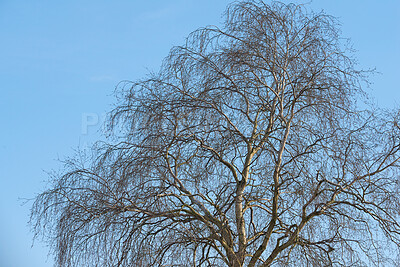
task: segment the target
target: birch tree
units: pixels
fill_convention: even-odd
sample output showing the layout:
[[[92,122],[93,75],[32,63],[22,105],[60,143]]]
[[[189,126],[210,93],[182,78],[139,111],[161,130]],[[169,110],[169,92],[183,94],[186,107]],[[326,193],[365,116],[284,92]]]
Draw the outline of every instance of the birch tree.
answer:
[[[116,93],[117,103],[108,118],[108,142],[95,144],[90,154],[67,160],[63,172],[51,177],[48,189],[37,196],[32,208],[31,224],[35,233],[49,241],[58,266],[358,266],[399,266],[397,255],[400,242],[399,185],[400,130],[398,124],[399,114],[394,111],[385,111],[359,102],[366,98],[362,87],[365,73],[358,70],[351,52],[341,36],[337,20],[324,13],[314,13],[302,5],[251,1],[239,1],[227,7],[224,26],[202,28],[190,34],[184,45],[173,48],[158,72],[140,81],[121,83]]]

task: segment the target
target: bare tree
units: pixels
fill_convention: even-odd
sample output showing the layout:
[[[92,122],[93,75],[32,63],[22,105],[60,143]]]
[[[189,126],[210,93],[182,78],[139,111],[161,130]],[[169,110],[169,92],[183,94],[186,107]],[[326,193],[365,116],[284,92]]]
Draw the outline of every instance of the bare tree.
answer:
[[[364,75],[355,69],[354,60],[339,33],[336,19],[323,13],[314,13],[299,5],[275,2],[270,5],[255,1],[241,1],[230,5],[225,13],[226,21],[223,28],[211,27],[200,29],[190,34],[185,45],[173,48],[158,73],[145,80],[123,83],[117,93],[118,103],[109,118],[109,143],[96,144],[91,155],[67,161],[63,173],[52,176],[50,188],[37,196],[32,209],[31,223],[36,234],[48,238],[59,266],[360,266],[400,266],[397,256],[400,242],[399,187],[400,130],[397,124],[399,114],[372,108],[356,102],[365,97],[360,85]]]

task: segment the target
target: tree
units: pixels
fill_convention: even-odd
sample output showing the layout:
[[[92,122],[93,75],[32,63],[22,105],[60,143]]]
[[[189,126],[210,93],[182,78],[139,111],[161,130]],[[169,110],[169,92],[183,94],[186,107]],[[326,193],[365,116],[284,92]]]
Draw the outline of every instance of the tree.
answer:
[[[95,145],[91,155],[68,160],[62,173],[52,176],[49,189],[38,195],[33,205],[31,221],[35,234],[45,236],[51,244],[59,266],[352,266],[385,266],[398,264],[397,254],[400,242],[399,174],[400,142],[399,114],[357,103],[366,96],[361,87],[365,72],[356,70],[355,61],[340,35],[336,19],[323,13],[312,13],[302,5],[243,1],[229,5],[225,14],[226,21],[223,28],[211,27],[200,29],[190,34],[185,45],[173,48],[158,73],[138,82],[122,84],[117,92],[118,103],[110,114],[108,122],[109,142]]]

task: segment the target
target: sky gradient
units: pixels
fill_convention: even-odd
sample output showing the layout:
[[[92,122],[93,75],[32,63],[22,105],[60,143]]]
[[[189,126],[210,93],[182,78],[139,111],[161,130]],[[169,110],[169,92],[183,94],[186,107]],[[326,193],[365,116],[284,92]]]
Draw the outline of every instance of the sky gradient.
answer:
[[[223,0],[113,1],[56,1],[0,0],[0,123],[1,127],[0,135],[0,267],[43,267],[52,266],[52,257],[47,257],[47,249],[42,242],[36,241],[32,249],[32,236],[28,224],[31,201],[24,205],[25,199],[31,199],[46,187],[47,171],[60,169],[61,165],[57,160],[73,155],[78,147],[84,148],[100,137],[99,131],[105,112],[109,111],[114,101],[112,92],[119,81],[140,79],[150,71],[156,71],[172,46],[183,44],[186,36],[195,29],[208,25],[222,25],[223,20],[221,15],[230,1]],[[359,67],[365,69],[375,68],[380,73],[371,77],[372,86],[365,89],[377,105],[389,108],[400,107],[400,88],[398,84],[400,73],[400,2],[396,0],[377,1],[371,0],[315,0],[307,6],[315,11],[325,10],[328,14],[338,17],[342,24],[343,37],[350,37],[359,60]]]

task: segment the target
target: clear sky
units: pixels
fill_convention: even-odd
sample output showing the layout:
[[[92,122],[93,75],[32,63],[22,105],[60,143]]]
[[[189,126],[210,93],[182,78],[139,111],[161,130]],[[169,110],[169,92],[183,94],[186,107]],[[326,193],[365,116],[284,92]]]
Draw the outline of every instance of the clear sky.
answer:
[[[82,0],[56,1],[0,0],[0,217],[0,267],[41,267],[52,266],[52,258],[47,256],[47,250],[42,243],[36,241],[32,249],[32,235],[27,224],[31,202],[23,206],[24,199],[30,199],[46,187],[47,171],[60,169],[57,159],[72,156],[76,147],[83,147],[100,137],[98,131],[102,121],[102,116],[114,102],[112,93],[117,83],[122,80],[134,80],[142,77],[150,70],[156,71],[171,47],[183,43],[185,36],[197,28],[208,25],[221,25],[221,15],[230,0],[180,0],[118,1]],[[393,109],[400,104],[400,88],[397,81],[400,76],[400,0],[377,1],[373,0],[315,0],[308,6],[315,11],[323,10],[339,18],[342,23],[343,36],[351,38],[358,55],[360,67],[366,69],[375,67],[381,74],[371,77],[372,85],[368,91],[378,105]]]

